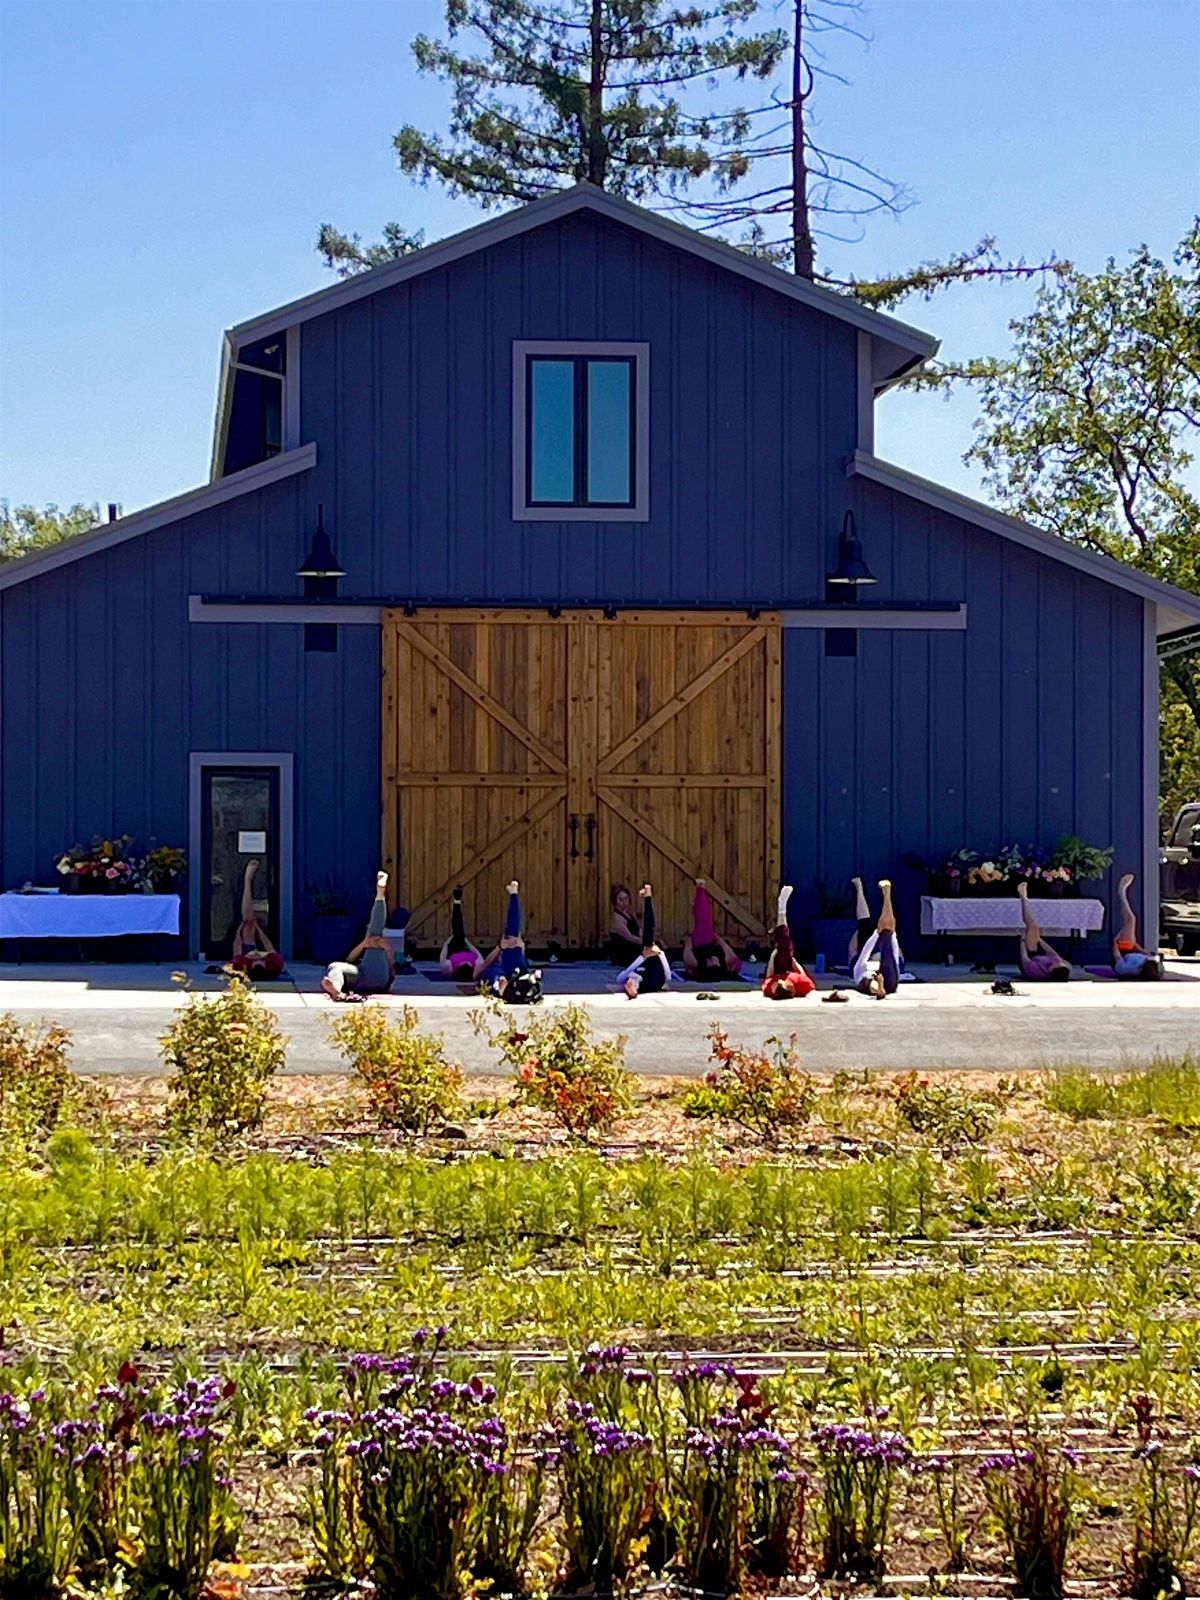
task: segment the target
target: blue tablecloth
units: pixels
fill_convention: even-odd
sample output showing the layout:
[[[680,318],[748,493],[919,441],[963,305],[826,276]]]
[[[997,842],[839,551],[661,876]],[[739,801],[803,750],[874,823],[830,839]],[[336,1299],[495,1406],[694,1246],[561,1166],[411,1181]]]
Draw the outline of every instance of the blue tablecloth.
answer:
[[[0,939],[67,938],[80,939],[139,934],[179,934],[181,898],[177,895],[123,894],[73,895],[55,894],[23,894],[11,892],[0,894]]]

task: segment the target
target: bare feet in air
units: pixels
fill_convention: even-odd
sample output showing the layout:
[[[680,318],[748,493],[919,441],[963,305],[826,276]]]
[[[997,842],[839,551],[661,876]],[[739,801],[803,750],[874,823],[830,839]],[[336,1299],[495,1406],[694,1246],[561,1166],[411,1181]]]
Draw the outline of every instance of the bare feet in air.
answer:
[[[639,891],[640,896],[647,898],[652,897],[652,890],[651,885],[647,882],[642,885]]]
[[[1125,873],[1120,878],[1118,882],[1118,891],[1124,891],[1128,890],[1135,880],[1135,874],[1131,873]]]
[[[1028,886],[1026,882],[1022,881],[1017,884],[1017,894],[1020,899],[1025,900],[1028,898]]]

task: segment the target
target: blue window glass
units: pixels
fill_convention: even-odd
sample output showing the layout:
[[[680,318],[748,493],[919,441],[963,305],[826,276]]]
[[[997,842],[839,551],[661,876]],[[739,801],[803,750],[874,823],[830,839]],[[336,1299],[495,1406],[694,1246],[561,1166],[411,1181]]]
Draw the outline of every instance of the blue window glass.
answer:
[[[628,504],[631,499],[631,363],[627,360],[589,360],[587,364],[587,502],[593,504]]]
[[[537,359],[530,362],[529,405],[529,498],[532,503],[571,504],[575,501],[575,364],[573,360]]]

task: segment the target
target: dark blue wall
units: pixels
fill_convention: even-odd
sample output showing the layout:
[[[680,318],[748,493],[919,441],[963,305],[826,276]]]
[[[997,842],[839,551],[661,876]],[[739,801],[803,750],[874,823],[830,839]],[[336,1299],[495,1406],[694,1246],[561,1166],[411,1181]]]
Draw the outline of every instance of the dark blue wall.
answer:
[[[342,627],[337,655],[305,654],[299,625],[189,625],[187,595],[300,594],[295,572],[322,501],[351,596],[678,602],[820,600],[843,510],[855,507],[880,601],[965,600],[967,632],[862,632],[857,659],[825,658],[819,631],[789,630],[785,651],[785,872],[798,886],[798,911],[812,907],[811,881],[895,872],[900,855],[1013,838],[1048,842],[1067,829],[1118,849],[1118,865],[1142,862],[1142,602],[1125,593],[893,492],[843,476],[854,443],[856,334],[848,327],[609,223],[579,215],[303,325],[301,439],[318,444],[316,468],[0,594],[3,735],[0,748],[0,881],[48,880],[56,851],[117,828],[175,843],[186,839],[189,750],[290,750],[296,755],[296,911],[301,922],[306,881],[369,886],[378,853],[380,660],[375,628]],[[641,524],[514,524],[510,517],[511,344],[515,338],[647,340],[651,343],[651,521]],[[916,881],[898,875],[910,927]]]

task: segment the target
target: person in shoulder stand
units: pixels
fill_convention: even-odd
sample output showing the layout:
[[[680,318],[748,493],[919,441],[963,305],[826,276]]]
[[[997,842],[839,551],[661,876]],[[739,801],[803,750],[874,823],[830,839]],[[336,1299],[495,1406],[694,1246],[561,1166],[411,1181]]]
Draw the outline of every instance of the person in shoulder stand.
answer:
[[[386,889],[389,875],[381,870],[376,877],[376,889],[365,936],[350,953],[346,961],[331,963],[321,983],[322,989],[332,1000],[342,1002],[359,1002],[371,994],[385,993],[390,989],[395,975],[395,964],[391,945],[383,935],[387,920]]]
[[[880,879],[879,884],[882,895],[881,909],[874,928],[860,945],[853,969],[853,980],[858,991],[880,1000],[895,993],[900,981],[900,970],[903,959],[896,933],[896,921],[892,901],[892,885],[889,879]]]
[[[787,918],[788,904],[794,888],[790,885],[783,885],[778,896],[775,924],[772,936],[772,949],[768,959],[762,989],[763,995],[773,999],[803,998],[815,988],[814,982],[796,958]]]
[[[640,888],[642,903],[642,953],[618,977],[629,1000],[636,999],[640,993],[662,992],[674,977],[665,954],[656,942],[656,920],[651,885],[647,883]]]

